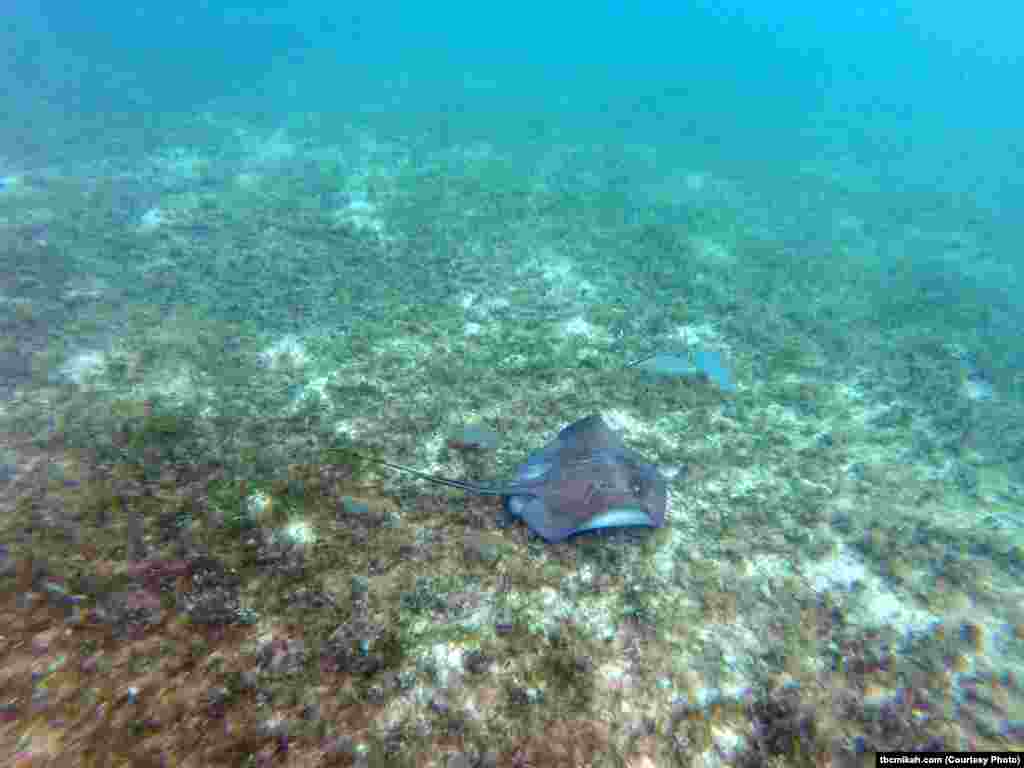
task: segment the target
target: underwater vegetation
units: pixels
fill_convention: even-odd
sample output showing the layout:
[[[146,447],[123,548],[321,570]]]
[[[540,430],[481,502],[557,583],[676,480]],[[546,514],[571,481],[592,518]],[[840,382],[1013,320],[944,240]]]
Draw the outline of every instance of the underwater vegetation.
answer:
[[[22,498],[20,514],[37,521],[3,552],[4,669],[47,658],[37,674],[17,679],[3,714],[33,754],[44,755],[61,719],[76,722],[86,761],[155,759],[169,749],[211,765],[290,760],[316,753],[344,765],[416,765],[415,755],[440,739],[446,759],[472,766],[624,764],[686,765],[715,746],[723,731],[744,734],[733,759],[749,766],[854,758],[877,749],[962,744],[942,691],[951,687],[943,659],[964,658],[980,642],[977,631],[927,635],[919,641],[915,660],[893,652],[892,637],[864,636],[837,605],[824,604],[795,582],[769,588],[794,597],[765,624],[764,663],[781,664],[798,683],[727,694],[725,664],[699,637],[703,626],[723,631],[747,612],[765,611],[732,572],[749,558],[739,540],[743,500],[732,505],[733,520],[710,521],[725,555],[722,564],[671,546],[681,530],[669,523],[646,538],[594,535],[539,547],[525,527],[498,528],[498,510],[483,497],[467,499],[464,513],[441,496],[388,494],[373,471],[380,451],[367,446],[321,449],[318,462],[291,465],[283,476],[237,476],[223,465],[189,463],[204,429],[189,409],[176,418],[168,404],[122,403],[106,471],[96,472],[77,453],[22,445],[18,457],[62,455],[60,475],[29,478],[16,469],[13,490],[42,489]],[[587,418],[537,453],[556,457],[577,439],[585,459],[610,446],[603,421]],[[640,697],[668,705],[625,714],[628,700]],[[749,513],[757,530],[771,525],[754,505]],[[827,658],[825,670],[795,660]],[[999,730],[977,738],[999,743]],[[155,450],[176,460],[155,462]],[[807,520],[817,519],[808,497]]]
[[[1015,470],[1019,418],[992,353],[952,349],[941,329],[888,334],[866,325],[826,343],[809,310],[774,299],[795,295],[829,309],[825,278],[842,258],[805,255],[794,278],[791,255],[777,243],[744,241],[738,212],[665,203],[657,221],[622,222],[632,192],[600,183],[573,191],[593,170],[567,153],[550,185],[537,185],[491,150],[423,165],[376,158],[366,169],[331,155],[235,173],[238,159],[193,164],[197,190],[176,179],[122,231],[109,232],[113,181],[75,209],[66,239],[31,252],[39,227],[14,223],[20,255],[34,266],[103,233],[84,258],[125,283],[75,322],[81,332],[117,328],[119,344],[81,379],[61,372],[75,360],[71,341],[24,358],[34,386],[4,405],[0,466],[0,755],[14,764],[257,766],[318,764],[463,768],[550,766],[856,765],[877,749],[1009,747],[1021,744],[1022,555]],[[38,297],[9,304],[5,327],[47,326],[47,304]],[[670,347],[682,326],[700,337],[684,352],[640,356],[645,345]],[[404,478],[383,469],[425,467]],[[505,525],[501,506],[525,524]]]

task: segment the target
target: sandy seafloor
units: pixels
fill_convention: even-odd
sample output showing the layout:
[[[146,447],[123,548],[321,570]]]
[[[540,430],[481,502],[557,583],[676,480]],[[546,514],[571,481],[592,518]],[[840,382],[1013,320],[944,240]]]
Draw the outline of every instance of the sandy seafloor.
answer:
[[[1006,356],[985,346],[973,319],[943,308],[944,287],[992,269],[969,232],[932,222],[901,230],[849,196],[856,179],[841,181],[848,211],[826,203],[841,182],[812,168],[794,168],[777,186],[801,190],[802,212],[711,169],[667,165],[653,148],[555,145],[516,155],[485,143],[438,148],[344,124],[306,136],[301,126],[269,132],[206,116],[170,145],[143,156],[30,168],[0,164],[4,397],[0,505],[0,764],[15,766],[207,766],[264,765],[567,766],[868,765],[877,749],[1020,749],[1024,732],[1024,621],[1020,378]],[[503,525],[500,503],[352,462],[340,445],[456,478],[499,479],[567,423],[596,412],[660,468],[670,485],[666,527],[543,543],[519,523]],[[650,378],[623,364],[658,348],[721,352],[738,384],[734,394],[694,379]],[[918,273],[875,280],[892,238],[936,252],[931,298],[915,295]],[[465,425],[483,425],[498,446],[469,450],[457,440]]]

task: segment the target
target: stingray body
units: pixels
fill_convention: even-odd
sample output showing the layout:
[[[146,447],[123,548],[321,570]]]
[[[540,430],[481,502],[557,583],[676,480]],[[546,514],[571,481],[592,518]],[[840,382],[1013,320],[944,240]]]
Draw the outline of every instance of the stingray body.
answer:
[[[480,494],[502,496],[507,514],[524,521],[531,530],[549,542],[558,542],[582,532],[621,527],[661,527],[664,523],[667,498],[665,481],[655,466],[624,445],[618,435],[609,428],[599,415],[590,415],[563,428],[554,441],[528,455],[509,483],[500,486],[472,483],[424,473],[409,467],[380,460],[372,461],[432,482]]]

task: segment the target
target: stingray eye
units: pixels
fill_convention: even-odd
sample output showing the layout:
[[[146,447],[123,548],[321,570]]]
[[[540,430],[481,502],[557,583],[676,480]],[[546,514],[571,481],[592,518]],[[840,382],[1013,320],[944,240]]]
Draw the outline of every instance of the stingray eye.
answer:
[[[639,478],[634,477],[630,483],[630,490],[634,497],[639,498],[643,495],[643,486]]]

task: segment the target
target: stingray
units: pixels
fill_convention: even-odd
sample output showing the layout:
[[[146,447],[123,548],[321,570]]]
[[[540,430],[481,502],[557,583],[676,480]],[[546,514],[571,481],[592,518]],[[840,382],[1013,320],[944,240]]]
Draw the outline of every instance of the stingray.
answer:
[[[513,479],[504,485],[491,485],[457,480],[425,473],[410,467],[364,456],[368,460],[431,482],[483,495],[502,496],[507,517],[521,520],[536,534],[549,542],[559,542],[579,533],[604,529],[634,527],[660,528],[664,523],[666,507],[666,482],[655,465],[624,445],[619,436],[609,428],[600,416],[595,413],[564,427],[552,442],[528,455],[516,469]]]

